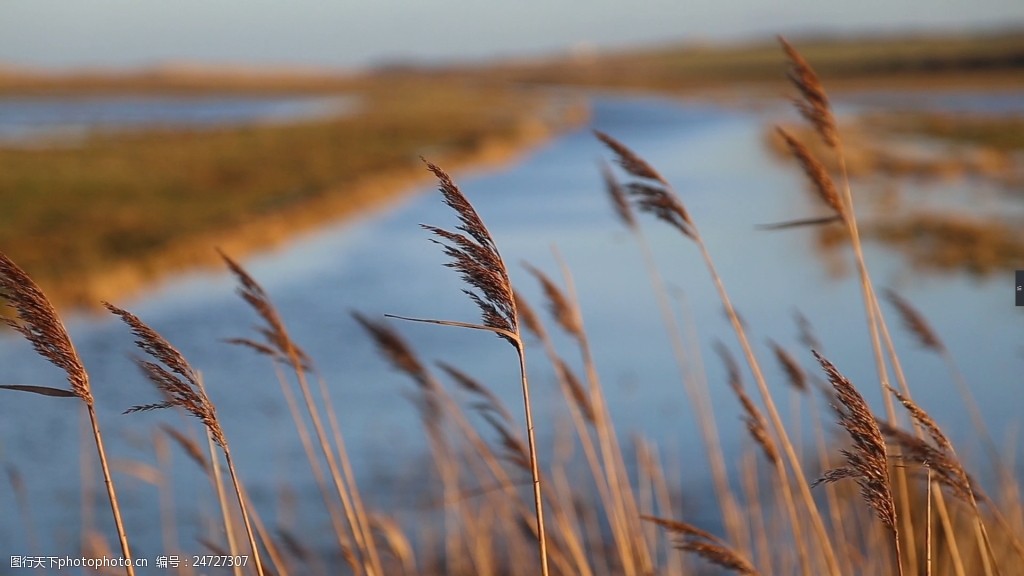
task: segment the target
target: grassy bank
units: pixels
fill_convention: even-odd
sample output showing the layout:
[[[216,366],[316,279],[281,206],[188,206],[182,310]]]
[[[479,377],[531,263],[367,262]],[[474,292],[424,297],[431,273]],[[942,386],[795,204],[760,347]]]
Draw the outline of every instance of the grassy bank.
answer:
[[[832,91],[875,87],[889,89],[917,87],[962,86],[982,87],[1021,86],[1024,81],[1024,37],[1018,31],[1009,30],[1001,33],[971,35],[919,36],[913,35],[839,38],[811,37],[797,39],[802,53],[815,64],[822,78],[828,82]],[[727,46],[691,42],[610,54],[583,54],[555,61],[521,64],[504,68],[503,74],[518,81],[677,92],[741,87],[748,91],[756,87],[773,94],[785,84],[779,72],[786,64],[773,39]]]
[[[139,288],[155,276],[181,267],[213,260],[215,244],[240,252],[267,246],[298,231],[385,201],[423,179],[421,154],[456,165],[502,160],[543,138],[561,123],[580,121],[582,111],[534,93],[469,83],[407,77],[402,79],[383,79],[359,86],[360,112],[349,117],[291,124],[96,134],[78,144],[57,147],[0,149],[0,245],[51,290],[57,302],[88,303]]]

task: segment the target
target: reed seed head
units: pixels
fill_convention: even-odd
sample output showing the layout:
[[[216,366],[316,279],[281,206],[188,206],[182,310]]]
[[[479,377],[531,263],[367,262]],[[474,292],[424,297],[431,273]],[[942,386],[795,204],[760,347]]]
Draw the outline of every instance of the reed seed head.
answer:
[[[582,320],[575,306],[571,304],[569,299],[552,279],[543,272],[530,264],[524,262],[523,267],[541,283],[547,302],[549,310],[556,321],[564,330],[575,338],[580,339],[585,336]]]
[[[661,175],[658,171],[639,155],[622,143],[604,132],[594,130],[595,136],[607,146],[615,155],[621,167],[628,173],[636,177],[656,181],[667,187],[668,183]]]
[[[788,382],[798,391],[802,393],[808,391],[807,380],[807,375],[793,356],[789,352],[776,342],[769,340],[769,344],[780,366],[787,377]]]
[[[845,212],[842,201],[831,177],[824,166],[811,152],[806,146],[790,133],[781,127],[777,127],[776,131],[783,139],[792,153],[798,160],[808,178],[814,186],[820,198],[838,215],[843,216]]]
[[[688,213],[679,198],[672,192],[670,184],[648,163],[641,157],[622,143],[603,132],[595,131],[595,135],[614,153],[620,165],[629,174],[641,180],[626,183],[625,190],[634,200],[638,209],[643,212],[648,212],[671,225],[691,239],[696,239],[696,229]]]
[[[738,552],[721,539],[691,524],[685,522],[648,516],[640,516],[645,520],[661,526],[676,535],[678,539],[675,543],[676,548],[693,553],[712,563],[744,576],[756,576],[760,574],[753,565]]]
[[[203,389],[198,374],[179,351],[158,333],[143,322],[136,316],[107,302],[102,303],[112,313],[120,317],[136,337],[136,345],[158,362],[137,359],[136,363],[147,377],[165,397],[164,402],[133,406],[124,412],[129,413],[175,407],[181,407],[202,421],[217,444],[226,449],[227,445],[225,437],[216,414],[215,408]]]
[[[0,253],[0,295],[15,312],[18,320],[4,318],[3,321],[26,338],[40,355],[65,372],[72,393],[88,405],[93,404],[89,377],[67,332],[55,309],[37,284],[5,254]]]
[[[886,526],[895,531],[895,508],[888,471],[886,445],[876,421],[867,404],[851,382],[847,379],[825,358],[814,352],[835,391],[838,403],[832,405],[838,416],[840,425],[847,431],[853,443],[852,450],[842,450],[848,466],[827,471],[823,476],[813,483],[812,487],[824,482],[830,483],[847,478],[854,478],[860,487],[862,497]]]
[[[912,306],[910,302],[891,289],[884,290],[884,295],[896,309],[902,320],[904,325],[917,339],[922,346],[941,354],[945,351],[945,347],[938,335],[932,328],[922,314]]]
[[[447,173],[435,165],[427,162],[428,169],[438,178],[445,203],[455,211],[460,221],[458,228],[462,233],[453,232],[427,225],[421,225],[439,239],[432,240],[442,246],[446,255],[451,259],[447,266],[459,272],[462,279],[478,292],[463,290],[481,310],[484,324],[518,336],[519,330],[514,295],[505,265],[489,232],[475,210]],[[521,344],[514,338],[501,333],[497,334],[518,348]]]
[[[291,339],[279,314],[263,287],[238,263],[222,251],[218,252],[238,282],[237,292],[264,322],[264,326],[258,327],[257,331],[263,336],[266,344],[261,344],[250,339],[236,338],[225,340],[229,343],[246,346],[261,354],[268,355],[278,360],[296,363],[302,370],[310,370],[312,362],[307,354]]]
[[[720,342],[715,342],[715,348],[727,370],[729,385],[738,398],[745,413],[743,420],[747,428],[748,432],[761,449],[766,458],[773,464],[778,463],[780,458],[779,452],[775,443],[768,431],[767,421],[762,413],[747,393],[745,392],[738,363],[726,347]]]
[[[626,227],[632,230],[636,229],[638,225],[627,199],[626,194],[621,184],[617,179],[609,166],[606,162],[601,161],[600,168],[605,187],[616,213],[619,218]]]
[[[830,147],[835,148],[838,143],[838,132],[830,104],[822,84],[815,71],[795,48],[780,36],[779,41],[790,62],[790,69],[787,75],[791,82],[798,90],[802,96],[802,100],[796,100],[795,104],[801,115],[813,125],[825,143]]]

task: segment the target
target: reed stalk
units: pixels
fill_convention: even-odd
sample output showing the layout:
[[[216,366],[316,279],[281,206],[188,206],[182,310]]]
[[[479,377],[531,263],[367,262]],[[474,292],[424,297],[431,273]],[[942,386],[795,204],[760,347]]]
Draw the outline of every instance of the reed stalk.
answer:
[[[108,499],[118,536],[127,575],[134,576],[134,565],[118,501],[94,404],[89,376],[58,314],[43,292],[28,275],[7,256],[0,252],[0,297],[5,298],[16,313],[17,320],[3,318],[4,322],[27,339],[39,354],[65,372],[71,390],[41,386],[21,385],[4,385],[0,388],[55,397],[75,397],[85,403],[91,430],[100,464]]]
[[[398,319],[493,332],[515,347],[519,363],[520,379],[526,424],[535,509],[538,553],[542,576],[549,576],[547,541],[544,521],[542,492],[527,374],[525,349],[519,329],[515,300],[506,267],[488,230],[472,206],[447,173],[435,165],[427,163],[428,169],[438,178],[445,203],[455,211],[461,223],[457,228],[461,233],[426,225],[422,226],[438,238],[435,242],[443,246],[445,254],[451,259],[448,266],[458,271],[464,281],[479,292],[465,291],[482,312],[483,324],[406,317],[389,315]]]
[[[202,421],[209,435],[220,448],[228,467],[253,557],[254,567],[260,576],[264,574],[260,554],[250,522],[246,505],[231,456],[228,442],[213,404],[206,393],[201,377],[178,350],[159,334],[136,316],[105,301],[104,306],[127,325],[136,338],[136,345],[155,361],[139,359],[136,362],[146,376],[163,395],[165,399],[161,402],[133,406],[124,413],[142,412],[175,407],[180,408]]]

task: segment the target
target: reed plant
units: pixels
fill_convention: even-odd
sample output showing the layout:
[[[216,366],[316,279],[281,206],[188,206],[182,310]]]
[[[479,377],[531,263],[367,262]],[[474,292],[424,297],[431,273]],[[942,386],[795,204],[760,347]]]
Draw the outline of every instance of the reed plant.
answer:
[[[220,252],[244,302],[259,318],[255,336],[227,340],[269,358],[334,535],[305,535],[265,522],[235,469],[223,424],[246,415],[218,414],[199,375],[175,347],[131,312],[106,304],[130,329],[147,358],[136,362],[164,398],[128,409],[135,412],[175,407],[203,422],[210,453],[179,427],[161,425],[159,447],[169,438],[211,478],[220,503],[225,541],[205,536],[199,543],[210,551],[237,554],[243,529],[254,563],[242,572],[288,575],[327,570],[312,548],[328,543],[347,564],[330,571],[361,576],[436,574],[629,576],[705,574],[706,568],[743,575],[845,576],[854,574],[1011,575],[1024,563],[1024,516],[1011,463],[1003,461],[948,350],[915,305],[890,290],[885,295],[919,344],[945,358],[999,476],[999,492],[984,491],[937,421],[912,396],[861,247],[851,182],[843,167],[842,137],[820,79],[799,52],[783,39],[799,110],[836,161],[824,163],[806,143],[780,127],[778,134],[802,168],[828,214],[775,226],[782,231],[798,226],[841,226],[856,264],[877,378],[885,399],[884,411],[872,409],[858,387],[829,360],[807,317],[796,315],[802,350],[794,353],[770,337],[766,346],[793,398],[793,418],[784,420],[758,352],[716,266],[711,249],[680,193],[656,167],[612,134],[595,133],[620,168],[602,164],[601,173],[615,213],[637,241],[684,388],[693,408],[712,475],[714,498],[703,507],[715,524],[701,527],[680,503],[690,489],[671,478],[663,449],[641,437],[626,445],[613,421],[574,278],[556,251],[558,274],[548,274],[541,265],[524,263],[524,274],[538,284],[548,315],[540,314],[516,288],[496,242],[468,198],[443,168],[425,164],[458,222],[454,229],[423,225],[466,285],[464,291],[482,314],[479,323],[390,315],[384,317],[491,332],[515,348],[525,427],[490,386],[454,363],[424,360],[390,320],[363,311],[351,314],[387,362],[414,383],[410,393],[425,432],[432,470],[413,479],[430,499],[431,514],[410,524],[365,502],[342,433],[343,417],[313,359],[295,342],[265,288],[237,261]],[[9,323],[43,356],[65,371],[70,389],[7,383],[1,388],[85,401],[124,557],[130,555],[94,409],[89,379],[67,332],[42,290],[11,260],[0,253],[0,292],[17,314]],[[701,362],[696,327],[679,322],[640,216],[643,212],[670,226],[699,255],[733,329],[738,355],[724,342],[714,346],[725,367],[726,382],[709,382]],[[731,477],[709,398],[712,385],[726,384],[738,402],[737,414],[750,439],[737,459],[739,477]],[[545,370],[562,395],[544,425],[552,445],[538,444],[525,356],[532,345],[543,349],[533,374]],[[165,447],[159,449],[161,466],[143,471],[161,488],[161,502],[168,502]],[[27,527],[31,523],[22,483],[15,469],[8,471]],[[221,455],[227,466],[238,508],[228,505],[218,464]],[[839,435],[828,434],[817,393],[831,406]],[[801,444],[804,412],[810,412],[815,446]]]
[[[0,294],[15,311],[17,319],[3,319],[7,324],[26,338],[40,355],[65,372],[71,390],[35,385],[4,385],[0,388],[37,394],[53,397],[76,397],[85,404],[123,557],[127,575],[132,576],[134,572],[129,544],[96,413],[89,376],[74,346],[62,321],[42,290],[26,273],[5,254],[0,253]]]

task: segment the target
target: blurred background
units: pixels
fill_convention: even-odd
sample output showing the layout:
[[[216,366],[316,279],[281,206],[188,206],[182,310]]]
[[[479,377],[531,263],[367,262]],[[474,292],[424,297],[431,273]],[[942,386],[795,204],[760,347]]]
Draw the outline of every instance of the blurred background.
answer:
[[[562,282],[561,261],[569,269],[622,444],[635,435],[649,439],[662,457],[682,514],[708,527],[721,526],[717,508],[700,503],[713,492],[706,455],[645,271],[645,254],[607,200],[598,160],[613,160],[590,131],[605,130],[643,156],[671,182],[698,225],[768,370],[770,383],[798,439],[815,440],[808,407],[823,402],[790,386],[768,340],[788,350],[810,376],[819,374],[807,345],[806,318],[827,355],[878,408],[881,401],[855,269],[845,234],[835,224],[774,229],[770,225],[827,215],[774,128],[781,125],[807,143],[838,179],[839,165],[792,107],[785,56],[774,36],[784,34],[819,72],[837,115],[869,265],[876,287],[897,291],[926,317],[950,354],[922,347],[891,306],[885,309],[915,398],[945,429],[983,484],[998,485],[988,449],[994,446],[1020,479],[1024,309],[1013,306],[1014,270],[1024,269],[1024,4],[1018,1],[828,2],[545,2],[204,2],[7,0],[0,7],[0,249],[26,270],[58,306],[88,369],[137,555],[207,551],[218,538],[215,503],[200,471],[170,442],[160,423],[198,435],[198,423],[172,412],[121,415],[128,407],[160,400],[136,368],[130,334],[97,306],[105,299],[132,310],[171,341],[203,374],[255,506],[280,534],[325,533],[330,525],[269,360],[223,340],[250,336],[257,319],[240,299],[215,247],[237,258],[265,288],[326,382],[368,503],[423,531],[439,517],[437,485],[418,413],[415,384],[390,368],[350,312],[382,321],[385,313],[475,321],[477,312],[419,223],[451,227],[457,222],[436,194],[421,157],[449,169],[490,227],[518,290],[540,311],[544,292],[520,263],[528,262]],[[73,401],[7,392],[0,402],[0,460],[12,489],[0,490],[0,554],[62,555],[115,543],[81,410]],[[669,288],[672,309],[709,388],[731,474],[750,444],[712,343],[739,350],[698,252],[688,239],[654,219],[641,219],[654,259]],[[391,321],[427,363],[449,361],[490,387],[521,422],[517,365],[506,342],[482,334]],[[542,460],[549,462],[567,410],[537,340],[529,339]],[[0,383],[63,386],[63,378],[11,330],[0,331]],[[304,543],[326,566],[341,559],[332,539],[309,536]],[[573,369],[584,372],[568,337],[554,335]],[[976,401],[984,431],[970,417]],[[474,416],[486,438],[498,437]]]

